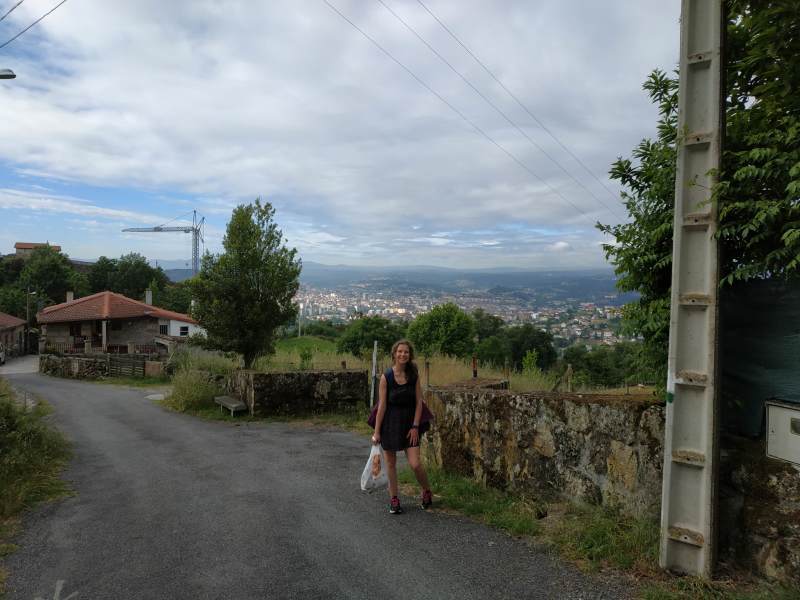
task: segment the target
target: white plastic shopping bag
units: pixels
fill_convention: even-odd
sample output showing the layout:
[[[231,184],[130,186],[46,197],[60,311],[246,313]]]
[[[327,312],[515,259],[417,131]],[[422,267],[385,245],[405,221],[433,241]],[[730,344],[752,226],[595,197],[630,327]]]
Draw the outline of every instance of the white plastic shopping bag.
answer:
[[[370,454],[361,477],[361,490],[370,492],[388,485],[388,477],[386,473],[385,461],[379,444],[372,444]]]

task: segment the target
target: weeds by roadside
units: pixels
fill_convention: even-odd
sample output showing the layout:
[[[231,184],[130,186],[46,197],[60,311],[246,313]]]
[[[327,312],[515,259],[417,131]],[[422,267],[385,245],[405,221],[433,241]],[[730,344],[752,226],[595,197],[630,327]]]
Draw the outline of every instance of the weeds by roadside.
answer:
[[[60,473],[70,456],[70,446],[61,433],[47,426],[43,419],[51,410],[41,403],[30,411],[15,402],[13,391],[5,380],[0,379],[0,560],[15,551],[16,547],[7,541],[16,533],[18,526],[17,514],[39,502],[56,498],[70,493],[66,483],[60,479]],[[0,597],[3,593],[6,572],[0,566]]]
[[[539,519],[547,513],[545,505],[535,499],[518,496],[485,486],[471,479],[446,472],[437,467],[428,466],[427,470],[437,507],[455,511],[515,535],[534,535],[540,530]],[[408,468],[398,471],[399,483],[410,486],[417,486],[413,472]]]
[[[223,393],[221,387],[209,380],[206,373],[192,369],[177,371],[172,380],[172,393],[163,400],[163,405],[179,412],[194,412],[214,408],[214,397]]]
[[[698,578],[672,576],[658,568],[659,526],[654,520],[626,518],[607,508],[587,505],[578,506],[567,503],[548,505],[540,500],[514,494],[482,485],[470,478],[448,473],[437,467],[428,465],[428,473],[435,496],[435,507],[462,514],[515,535],[531,536],[538,541],[550,545],[560,556],[589,571],[611,570],[629,578],[643,600],[793,600],[800,597],[800,589],[763,582],[754,583],[728,580],[704,581]],[[416,481],[412,471],[407,468],[399,472],[399,481],[409,495],[417,495]]]

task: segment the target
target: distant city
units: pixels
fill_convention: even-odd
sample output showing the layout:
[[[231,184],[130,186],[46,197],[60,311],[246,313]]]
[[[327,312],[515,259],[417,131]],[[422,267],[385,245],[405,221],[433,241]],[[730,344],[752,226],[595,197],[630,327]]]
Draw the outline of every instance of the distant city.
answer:
[[[613,345],[629,339],[619,333],[622,305],[637,298],[636,294],[621,294],[616,287],[616,277],[610,269],[596,270],[547,272],[506,269],[467,270],[433,267],[365,267],[341,265],[326,265],[304,260],[300,286],[296,299],[301,308],[299,317],[304,321],[327,321],[345,323],[362,316],[380,316],[393,320],[409,321],[439,304],[451,302],[468,312],[478,309],[499,317],[508,325],[531,323],[552,334],[556,347],[563,348],[578,343],[588,345]],[[174,268],[187,263],[181,260],[152,260],[151,264],[160,265],[172,281],[178,282],[192,276],[191,269]]]
[[[551,272],[499,271],[466,271],[428,268],[390,269],[385,270],[351,267],[329,267],[312,263],[310,270],[305,264],[301,288],[296,298],[301,307],[301,318],[305,321],[326,320],[334,322],[347,322],[361,316],[381,316],[394,320],[410,320],[439,304],[451,302],[468,312],[479,309],[501,318],[509,325],[532,323],[553,335],[557,347],[566,347],[576,343],[613,345],[625,339],[619,333],[621,305],[637,298],[632,294],[620,294],[615,285],[615,277],[612,271]]]

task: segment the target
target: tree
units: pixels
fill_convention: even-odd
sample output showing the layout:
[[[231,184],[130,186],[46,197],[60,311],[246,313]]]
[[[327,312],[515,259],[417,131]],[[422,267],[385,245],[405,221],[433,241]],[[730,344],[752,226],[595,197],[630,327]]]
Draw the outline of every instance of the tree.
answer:
[[[797,278],[800,274],[800,95],[800,71],[797,67],[797,57],[800,53],[800,12],[796,0],[731,0],[727,30],[726,96],[726,131],[719,182],[712,193],[719,205],[720,273],[723,286],[754,278]],[[623,195],[632,222],[618,226],[597,225],[615,241],[605,246],[606,257],[615,266],[620,290],[640,292],[640,300],[623,308],[623,332],[645,337],[640,361],[644,367],[658,370],[658,382],[666,379],[672,251],[672,231],[677,130],[677,81],[656,70],[643,86],[660,108],[656,141],[643,140],[633,154],[634,160],[618,158],[610,174],[628,189]]]
[[[15,284],[18,282],[20,274],[25,264],[24,258],[13,256],[8,256],[0,260],[0,286]]]
[[[282,234],[273,220],[275,211],[269,203],[262,203],[258,198],[253,205],[241,205],[234,209],[223,242],[224,252],[218,255],[206,254],[203,258],[200,273],[189,281],[196,303],[192,313],[207,331],[210,345],[226,351],[236,351],[242,354],[247,369],[259,355],[274,352],[275,331],[278,327],[295,318],[298,310],[292,301],[298,289],[301,261],[296,258],[296,250],[285,247]]]
[[[536,353],[536,363],[539,369],[545,370],[555,363],[557,356],[554,348],[552,335],[535,327],[534,325],[528,323],[520,326],[510,327],[503,331],[507,338],[510,349],[510,364],[516,370],[523,370],[523,358],[531,351]]]
[[[496,368],[502,368],[507,364],[511,364],[511,347],[508,337],[502,335],[494,335],[481,340],[478,345],[476,351],[477,357],[484,363]]]
[[[21,318],[26,318],[26,292],[17,286],[11,285],[5,285],[0,288],[0,311]],[[35,312],[35,304],[32,308],[32,312]]]
[[[358,318],[349,324],[337,341],[337,351],[341,353],[350,353],[354,355],[364,357],[372,354],[374,340],[378,340],[378,349],[385,354],[389,352],[394,342],[404,337],[406,327],[406,323],[400,324],[394,323],[388,319],[378,316]]]
[[[139,300],[143,298],[146,289],[153,289],[153,285],[160,289],[167,285],[168,279],[161,268],[152,268],[145,257],[137,253],[130,253],[120,257],[115,263],[115,268],[111,274],[110,289],[131,298]],[[106,263],[103,268],[108,268]]]
[[[102,255],[89,269],[88,278],[91,293],[95,293],[112,289],[114,279],[117,269],[117,261],[114,259],[110,259]]]
[[[344,324],[336,324],[326,320],[322,320],[320,321],[311,321],[303,323],[303,334],[306,335],[316,336],[332,340],[337,339],[342,335],[347,328]]]
[[[715,192],[720,208],[719,236],[722,241],[722,279],[725,284],[765,277],[787,279],[800,277],[800,94],[800,69],[797,64],[800,53],[800,5],[794,0],[731,0],[727,42],[728,62],[726,76],[727,89],[726,134],[720,181]]]
[[[436,306],[429,312],[418,316],[410,325],[408,329],[408,336],[415,345],[418,353],[422,355],[441,354],[459,357],[464,357],[472,353],[474,348],[475,322],[470,316],[453,303],[448,303]]]
[[[649,77],[643,86],[651,98],[659,107],[658,136],[656,140],[644,139],[633,152],[633,160],[620,158],[614,164],[610,172],[611,178],[618,180],[627,190],[621,194],[632,221],[614,226],[598,225],[599,229],[613,238],[616,242],[603,245],[607,260],[613,263],[618,276],[617,287],[623,291],[638,291],[639,299],[623,306],[623,332],[630,335],[641,334],[646,342],[642,360],[649,366],[661,371],[660,379],[665,380],[669,325],[669,292],[671,284],[673,220],[677,126],[677,80],[656,69]]]
[[[188,314],[191,308],[192,295],[192,291],[188,280],[173,284],[168,284],[160,289],[158,286],[159,281],[155,280],[151,282],[151,288],[154,294],[153,300],[153,304],[165,309],[181,313]]]
[[[76,298],[88,293],[88,282],[85,276],[76,272],[66,256],[49,246],[35,248],[20,273],[19,286],[22,290],[37,291],[38,299],[44,303],[60,303],[66,301],[66,291],[74,291]]]
[[[504,322],[502,318],[488,313],[481,308],[477,308],[472,312],[472,316],[476,324],[476,333],[479,339],[482,340],[498,334],[504,326]]]

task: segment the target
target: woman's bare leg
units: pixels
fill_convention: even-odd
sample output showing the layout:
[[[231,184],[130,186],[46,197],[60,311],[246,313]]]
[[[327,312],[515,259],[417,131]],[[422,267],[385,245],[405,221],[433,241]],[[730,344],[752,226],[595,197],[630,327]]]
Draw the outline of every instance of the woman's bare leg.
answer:
[[[389,486],[388,486],[390,498],[398,495],[398,483],[396,467],[396,452],[384,450],[384,457],[386,464],[387,474],[389,482]]]
[[[406,449],[406,454],[409,466],[411,467],[423,491],[424,490],[429,490],[430,486],[425,469],[421,461],[420,447],[410,447]]]

